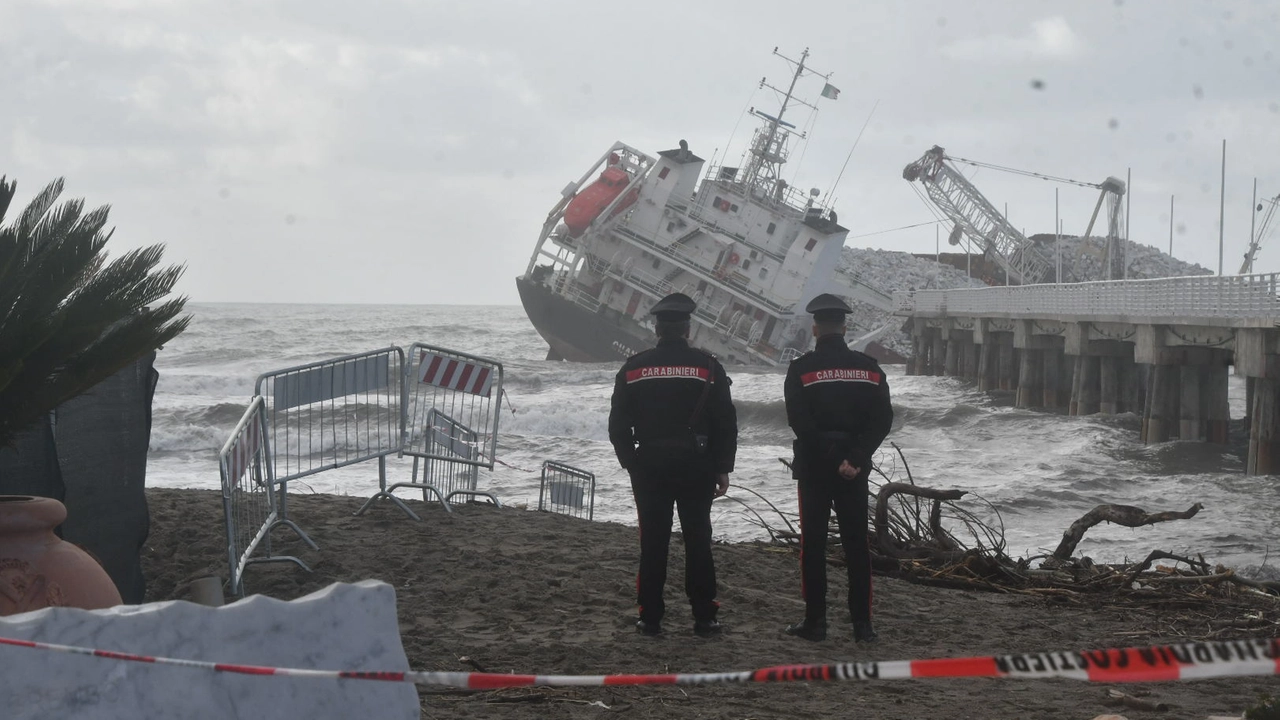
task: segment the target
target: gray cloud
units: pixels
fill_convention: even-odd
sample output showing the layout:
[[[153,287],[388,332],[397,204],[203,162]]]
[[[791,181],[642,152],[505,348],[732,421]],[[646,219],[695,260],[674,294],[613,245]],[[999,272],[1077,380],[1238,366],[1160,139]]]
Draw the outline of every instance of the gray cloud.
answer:
[[[935,143],[977,160],[1093,182],[1134,169],[1132,237],[1165,247],[1169,196],[1177,195],[1175,253],[1216,268],[1218,157],[1222,137],[1228,138],[1228,270],[1247,242],[1251,179],[1270,195],[1279,192],[1280,59],[1272,49],[1280,21],[1273,3],[1142,0],[1073,6],[1044,2],[815,3],[783,14],[770,2],[649,3],[625,9],[578,1],[493,3],[285,1],[19,0],[0,6],[0,81],[7,90],[0,120],[0,172],[19,178],[24,198],[58,174],[92,204],[113,203],[117,249],[165,240],[171,259],[190,265],[183,289],[199,300],[423,302],[517,302],[511,277],[522,271],[543,218],[562,188],[616,139],[655,152],[685,138],[700,155],[735,165],[751,133],[745,107],[775,108],[775,94],[757,87],[761,75],[783,84],[788,69],[769,49],[794,57],[809,46],[813,66],[843,91],[836,102],[816,99],[821,79],[802,81],[800,95],[821,107],[808,142],[794,153],[798,184],[828,188],[850,158],[835,197],[852,235],[916,223],[933,217],[901,177],[901,168]],[[973,181],[1029,232],[1052,231],[1053,185],[982,169]],[[867,238],[876,246],[930,253],[934,231],[928,227]],[[1066,187],[1060,191],[1068,229],[1082,228],[1095,197],[1088,190]],[[1257,266],[1280,271],[1280,246],[1263,250]],[[853,141],[877,100],[875,115],[852,157]],[[805,109],[791,116],[806,128],[811,119]]]

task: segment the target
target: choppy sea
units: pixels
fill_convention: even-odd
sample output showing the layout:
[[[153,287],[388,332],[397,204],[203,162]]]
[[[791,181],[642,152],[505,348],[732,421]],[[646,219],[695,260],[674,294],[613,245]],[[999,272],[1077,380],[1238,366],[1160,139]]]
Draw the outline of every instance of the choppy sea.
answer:
[[[1205,507],[1196,517],[1135,529],[1100,524],[1089,531],[1077,551],[1100,561],[1143,558],[1153,549],[1195,556],[1268,577],[1280,577],[1280,506],[1280,478],[1244,476],[1242,432],[1235,421],[1230,446],[1175,442],[1144,447],[1137,437],[1140,418],[1134,415],[1071,417],[1013,408],[1010,394],[980,393],[971,383],[951,378],[905,376],[902,366],[888,366],[896,421],[888,441],[898,445],[917,485],[967,490],[971,496],[961,504],[1003,530],[1008,553],[1014,557],[1050,553],[1072,521],[1102,503],[1134,505],[1149,511],[1184,510],[1198,501]],[[259,374],[343,355],[421,341],[503,362],[507,400],[502,404],[496,468],[481,471],[479,484],[506,503],[537,507],[541,461],[555,460],[593,472],[597,478],[595,519],[635,524],[634,507],[626,474],[618,468],[607,438],[606,423],[615,364],[577,364],[545,360],[546,346],[518,306],[442,306],[190,304],[191,328],[160,351],[147,482],[154,487],[219,489],[218,451],[247,407]],[[759,520],[781,528],[781,519],[748,488],[788,513],[796,510],[795,484],[778,458],[789,457],[791,437],[782,400],[782,370],[729,368],[741,433],[733,498],[716,502],[712,513],[716,534],[726,540],[767,539]],[[369,496],[378,488],[376,461],[325,472],[291,483],[289,491]],[[1237,422],[1244,414],[1244,382],[1230,378],[1231,415]],[[390,459],[389,482],[409,480],[411,459]],[[905,480],[903,465],[893,452],[882,455],[886,470]],[[306,517],[293,517],[305,528]]]

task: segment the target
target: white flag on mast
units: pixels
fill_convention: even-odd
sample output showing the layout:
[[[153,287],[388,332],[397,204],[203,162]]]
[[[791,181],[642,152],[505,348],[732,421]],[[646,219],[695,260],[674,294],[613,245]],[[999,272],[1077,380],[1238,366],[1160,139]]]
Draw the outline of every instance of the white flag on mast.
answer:
[[[840,90],[827,82],[821,92],[821,96],[830,99],[837,99]]]

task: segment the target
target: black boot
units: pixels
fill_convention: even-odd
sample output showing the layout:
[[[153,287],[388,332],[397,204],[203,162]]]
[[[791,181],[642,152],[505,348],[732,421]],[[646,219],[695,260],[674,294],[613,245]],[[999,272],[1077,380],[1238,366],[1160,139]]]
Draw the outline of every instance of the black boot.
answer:
[[[662,629],[660,623],[656,621],[646,621],[642,619],[637,621],[636,626],[637,632],[646,636],[656,636],[662,633]]]
[[[853,623],[853,632],[855,642],[865,642],[869,643],[874,642],[878,639],[878,633],[874,630],[870,621],[858,622]]]
[[[826,639],[827,631],[827,624],[825,619],[817,620],[813,620],[806,618],[804,621],[790,625],[785,628],[785,633],[789,635],[812,641],[821,641]]]

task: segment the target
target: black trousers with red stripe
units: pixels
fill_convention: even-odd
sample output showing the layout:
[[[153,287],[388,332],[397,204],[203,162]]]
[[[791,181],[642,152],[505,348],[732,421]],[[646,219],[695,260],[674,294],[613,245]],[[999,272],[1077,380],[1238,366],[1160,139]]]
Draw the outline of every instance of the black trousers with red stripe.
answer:
[[[870,558],[867,540],[868,492],[868,471],[850,481],[833,472],[807,474],[798,482],[801,528],[801,558],[802,592],[806,607],[806,620],[826,619],[827,572],[826,554],[830,513],[834,506],[846,559],[849,585],[848,602],[853,623],[871,621],[872,587]]]
[[[706,471],[677,468],[630,468],[632,487],[638,513],[641,550],[637,587],[640,620],[659,622],[665,614],[664,592],[674,507],[679,516],[685,549],[685,588],[695,620],[714,620],[718,609],[715,571],[711,548],[712,538],[710,512],[715,486],[714,477]]]

